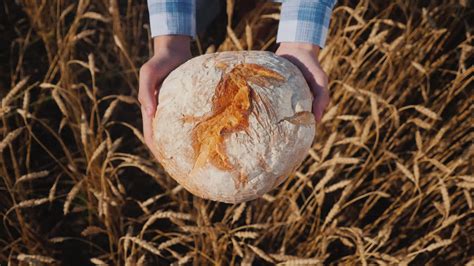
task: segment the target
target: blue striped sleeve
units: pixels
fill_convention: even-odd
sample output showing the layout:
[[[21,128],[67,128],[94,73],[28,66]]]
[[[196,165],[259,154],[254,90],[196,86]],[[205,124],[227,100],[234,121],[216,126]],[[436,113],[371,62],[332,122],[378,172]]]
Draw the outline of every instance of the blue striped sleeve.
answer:
[[[277,42],[303,42],[315,44],[323,48],[325,44],[329,26],[332,10],[337,0],[287,0],[282,3],[280,20],[277,38]]]
[[[194,38],[196,35],[196,7],[195,0],[148,0],[148,7],[150,19],[151,35],[153,37],[161,35],[187,35]]]

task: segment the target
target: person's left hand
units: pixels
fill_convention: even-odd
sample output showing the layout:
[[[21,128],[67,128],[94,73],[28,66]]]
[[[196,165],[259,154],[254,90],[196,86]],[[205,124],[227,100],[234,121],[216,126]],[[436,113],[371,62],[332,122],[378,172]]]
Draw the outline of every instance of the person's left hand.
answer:
[[[158,153],[156,150],[153,139],[153,129],[152,124],[158,104],[158,98],[161,84],[169,73],[192,57],[190,47],[191,37],[182,35],[162,35],[154,38],[154,55],[140,68],[138,101],[139,100],[141,107],[143,126],[143,134],[145,143],[156,158]]]
[[[314,97],[312,111],[317,122],[320,122],[324,111],[329,104],[328,81],[328,77],[321,67],[318,58],[319,50],[319,46],[307,43],[298,43],[282,42],[275,53],[287,59],[299,68],[306,80]]]

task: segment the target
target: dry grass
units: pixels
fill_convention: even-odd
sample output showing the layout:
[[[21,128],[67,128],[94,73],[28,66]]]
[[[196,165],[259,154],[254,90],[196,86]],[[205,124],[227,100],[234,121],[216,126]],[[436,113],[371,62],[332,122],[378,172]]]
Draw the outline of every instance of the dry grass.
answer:
[[[137,103],[137,70],[150,54],[151,47],[145,2],[110,0],[2,1],[0,11],[0,59],[1,120],[0,137],[0,211],[2,222],[0,233],[0,263],[22,264],[107,265],[153,265],[157,263],[220,264],[359,264],[363,265],[424,264],[460,265],[473,262],[474,246],[472,132],[473,31],[468,18],[474,16],[472,7],[466,7],[468,1],[441,0],[436,1],[380,1],[364,0],[356,5],[341,0],[334,12],[328,43],[321,56],[324,69],[329,73],[332,103],[318,128],[317,139],[303,165],[279,188],[260,199],[240,205],[230,205],[206,201],[192,196],[165,174],[144,147]],[[273,49],[279,8],[272,4],[228,1],[227,13],[233,14],[232,26],[226,28],[224,14],[195,44],[194,53],[243,49]]]

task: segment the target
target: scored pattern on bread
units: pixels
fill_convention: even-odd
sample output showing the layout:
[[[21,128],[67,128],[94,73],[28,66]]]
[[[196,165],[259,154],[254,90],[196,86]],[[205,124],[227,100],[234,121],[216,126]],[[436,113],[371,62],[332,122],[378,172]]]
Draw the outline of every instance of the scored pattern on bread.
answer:
[[[278,73],[263,67],[257,64],[245,64],[237,64],[232,70],[222,76],[216,88],[215,93],[212,99],[212,106],[211,113],[200,120],[194,128],[192,134],[192,142],[195,158],[195,163],[192,170],[197,169],[205,165],[208,161],[219,169],[228,171],[234,170],[234,166],[228,160],[223,143],[226,135],[233,132],[244,131],[248,128],[249,124],[248,120],[252,103],[252,98],[251,87],[249,81],[259,86],[266,88],[270,85],[269,80],[280,82],[286,81],[284,77]],[[245,177],[238,181],[245,182]]]
[[[262,51],[236,51],[201,55],[183,64],[169,74],[160,88],[159,103],[153,122],[153,137],[155,146],[159,151],[156,156],[166,172],[188,191],[199,197],[229,203],[236,203],[250,200],[260,197],[286,180],[304,160],[315,136],[315,119],[311,111],[313,99],[310,89],[300,70],[291,62],[270,52]]]

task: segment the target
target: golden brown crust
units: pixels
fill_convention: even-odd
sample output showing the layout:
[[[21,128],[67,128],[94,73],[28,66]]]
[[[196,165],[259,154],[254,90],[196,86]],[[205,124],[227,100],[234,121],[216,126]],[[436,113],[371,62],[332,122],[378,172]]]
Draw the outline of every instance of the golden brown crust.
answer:
[[[212,113],[207,117],[202,119],[193,130],[192,135],[193,148],[195,157],[193,170],[202,167],[208,161],[219,169],[228,171],[234,169],[227,157],[223,144],[225,136],[233,132],[245,130],[249,127],[249,123],[248,119],[252,102],[251,89],[247,81],[248,80],[261,86],[269,86],[269,79],[279,81],[284,81],[284,77],[274,71],[265,68],[256,64],[239,64],[232,69],[229,73],[223,75],[216,88],[215,93],[212,99]]]

